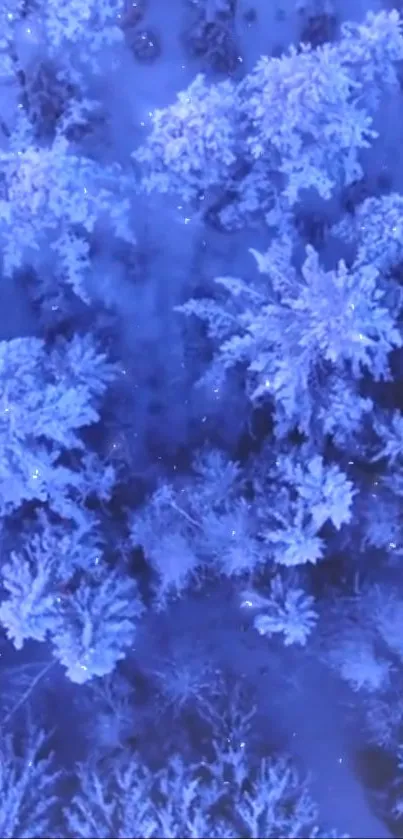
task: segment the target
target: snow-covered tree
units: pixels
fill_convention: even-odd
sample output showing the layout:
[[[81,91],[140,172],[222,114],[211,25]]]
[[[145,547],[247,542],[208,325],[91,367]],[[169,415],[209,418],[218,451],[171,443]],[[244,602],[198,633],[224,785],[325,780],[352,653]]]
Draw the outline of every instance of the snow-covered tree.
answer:
[[[250,472],[255,494],[254,505],[259,524],[257,530],[265,546],[267,558],[279,565],[292,568],[299,565],[314,564],[325,557],[327,548],[322,529],[324,524],[331,523],[336,531],[351,521],[353,500],[356,493],[353,483],[337,465],[326,463],[320,454],[312,455],[307,445],[283,453],[274,451],[267,460],[265,454],[261,455],[262,462],[255,474],[255,465],[251,463]]]
[[[62,774],[55,769],[44,732],[31,727],[23,739],[22,748],[17,738],[3,732],[0,741],[0,794],[1,798],[0,815],[0,830],[3,837],[33,837],[33,839],[52,834],[54,823],[52,816],[58,801],[56,784]]]
[[[152,122],[153,130],[146,144],[135,152],[133,157],[141,166],[143,187],[148,191],[177,192],[187,200],[192,200],[209,188],[227,184],[236,161],[237,133],[234,124],[235,88],[231,82],[226,81],[214,86],[208,85],[203,75],[198,75],[187,90],[178,94],[177,102],[165,110],[157,109],[153,112]]]
[[[17,649],[21,649],[25,640],[43,641],[60,626],[60,617],[69,587],[76,585],[75,578],[83,573],[90,576],[99,571],[103,550],[102,540],[96,528],[96,522],[88,516],[87,528],[79,527],[66,521],[55,523],[44,515],[40,515],[33,531],[28,530],[21,538],[21,548],[12,551],[1,569],[2,587],[7,596],[0,605],[0,620]]]
[[[128,216],[130,203],[128,197],[128,182],[117,164],[100,167],[97,162],[79,154],[71,148],[65,136],[58,134],[51,145],[46,148],[32,141],[21,147],[14,137],[11,148],[0,152],[0,170],[3,182],[3,190],[0,202],[0,240],[3,246],[3,268],[6,275],[11,275],[15,269],[27,264],[46,274],[54,271],[58,284],[70,286],[76,295],[88,302],[86,287],[86,275],[90,269],[90,243],[96,227],[105,223],[112,234],[133,242]]]
[[[20,0],[8,0],[1,4],[0,12],[2,17],[2,41],[0,42],[1,74],[7,78],[15,70],[13,58],[17,52],[32,61],[40,55],[60,57],[62,51],[69,60],[76,73],[80,74],[85,70],[99,73],[103,57],[107,49],[124,40],[121,26],[124,8],[124,0],[103,0],[99,4],[93,0],[63,0],[57,3],[52,0],[38,0],[28,4]]]
[[[135,758],[130,761],[116,763],[105,770],[100,767],[90,771],[83,767],[80,772],[80,790],[66,811],[66,815],[71,834],[86,839],[95,834],[104,838],[112,834],[120,839],[129,835],[133,837],[150,837],[167,836],[177,839],[185,834],[195,837],[211,836],[215,838],[244,836],[250,839],[268,839],[275,835],[288,839],[307,836],[320,836],[317,809],[308,791],[308,786],[288,759],[281,757],[263,760],[258,767],[249,766],[242,752],[231,754],[221,743],[215,761],[188,767],[178,755],[172,757],[166,768],[155,774]]]
[[[246,609],[251,609],[258,612],[254,619],[254,626],[261,635],[271,636],[275,634],[283,634],[286,647],[293,644],[305,645],[310,634],[317,623],[318,615],[315,609],[315,600],[301,588],[277,574],[271,581],[269,593],[265,596],[252,590],[243,592],[241,606]]]
[[[394,65],[403,58],[403,40],[398,12],[369,14],[363,24],[342,26],[340,41],[313,49],[307,45],[292,48],[279,58],[261,57],[254,70],[237,85],[227,82],[210,86],[203,77],[198,77],[186,91],[180,93],[177,102],[163,110],[156,110],[152,118],[152,130],[144,146],[133,155],[143,168],[143,185],[148,190],[171,191],[188,200],[215,189],[232,193],[234,203],[240,203],[244,214],[270,211],[280,191],[292,206],[301,196],[302,191],[313,187],[325,200],[335,191],[361,177],[360,150],[369,146],[377,134],[372,125],[372,118],[381,90],[398,82]]]
[[[243,496],[239,480],[239,467],[218,451],[205,449],[194,458],[195,475],[185,484],[181,481],[160,487],[148,503],[133,514],[130,521],[130,536],[132,544],[142,547],[155,575],[155,591],[158,604],[164,604],[167,597],[183,593],[192,581],[207,574],[215,574],[236,577],[252,572],[254,568],[265,563],[268,557],[263,544],[257,540],[256,524],[251,507]]]
[[[394,268],[398,267],[403,259],[403,196],[397,193],[368,198],[356,207],[354,214],[346,214],[337,225],[333,226],[333,233],[337,236],[353,245],[356,253],[356,263],[363,265],[371,265],[379,271],[386,275]]]
[[[52,640],[55,655],[66,668],[68,677],[80,685],[95,676],[100,677],[112,672],[116,664],[124,655],[134,640],[137,620],[144,612],[135,581],[111,570],[105,560],[102,542],[96,531],[80,532],[73,526],[52,525],[42,517],[40,522],[41,526],[24,544],[21,553],[13,552],[2,568],[2,583],[7,596],[0,605],[0,620],[17,649],[21,649],[25,640]]]
[[[116,369],[97,348],[91,337],[76,335],[71,341],[59,340],[49,352],[46,348],[44,341],[38,338],[30,337],[0,342],[0,379],[2,383],[0,436],[2,441],[2,458],[0,468],[0,510],[3,515],[19,507],[23,502],[36,499],[64,512],[65,497],[71,491],[79,496],[89,494],[89,486],[85,479],[87,468],[80,471],[69,468],[60,461],[62,454],[74,450],[84,468],[87,460],[79,431],[99,421],[98,407],[109,382],[116,374]],[[92,467],[94,480],[96,463],[89,459],[87,465]]]
[[[238,366],[246,369],[246,386],[252,401],[264,398],[274,400],[280,430],[297,424],[304,431],[310,431],[313,415],[317,421],[316,404],[332,373],[339,375],[349,371],[351,377],[358,378],[367,370],[376,380],[389,377],[388,355],[393,348],[402,346],[401,330],[378,271],[369,264],[354,263],[350,269],[342,260],[335,270],[326,270],[321,266],[317,252],[310,245],[306,250],[306,257],[299,272],[292,263],[292,241],[287,238],[272,243],[264,255],[253,250],[262,278],[252,284],[239,279],[220,277],[215,282],[227,292],[225,300],[202,299],[190,300],[180,308],[186,315],[194,315],[207,322],[209,333],[217,348],[215,358],[207,379],[220,381],[230,369]],[[357,401],[358,415],[365,411],[365,403]]]
[[[133,46],[171,48],[153,27],[153,0],[0,0],[0,240],[4,298],[19,294],[29,309],[23,329],[5,321],[0,353],[0,514],[1,518],[0,611],[2,678],[1,727],[16,737],[0,739],[0,828],[5,836],[194,837],[262,839],[337,836],[323,827],[307,781],[296,771],[294,756],[319,778],[328,756],[332,783],[324,778],[325,800],[342,762],[336,740],[316,750],[306,711],[322,716],[324,701],[314,693],[328,682],[327,703],[346,697],[359,736],[395,754],[402,727],[403,592],[400,580],[403,482],[402,402],[396,374],[402,357],[403,200],[397,184],[377,179],[387,113],[399,108],[403,49],[402,23],[396,11],[368,14],[362,23],[341,23],[337,38],[320,46],[294,45],[278,57],[261,57],[253,69],[237,73],[221,83],[201,74],[166,107],[153,108],[170,94],[165,62],[155,76],[165,84],[147,101],[153,67],[132,71]],[[234,0],[192,0],[194,15],[209,24],[260,26],[250,9],[243,18]],[[23,743],[23,720],[38,715],[55,728],[49,746],[40,733]],[[189,385],[179,412],[186,420],[185,439],[168,402],[185,378]],[[59,785],[48,754],[54,736],[58,763],[69,765],[69,782]],[[256,237],[212,235],[211,227],[237,230],[257,221]],[[139,118],[142,139],[130,162],[128,130]],[[327,4],[316,3],[315,27],[326,26]],[[56,313],[42,334],[41,307]],[[150,421],[142,434],[133,418],[145,412]],[[187,241],[174,229],[183,209]],[[126,386],[107,387],[119,374],[118,357]],[[290,758],[273,746],[284,734]],[[253,259],[243,266],[246,239]],[[211,266],[221,260],[216,282]],[[166,6],[171,26],[177,13]]]
[[[141,616],[143,609],[135,581],[113,572],[105,565],[100,565],[93,581],[84,578],[75,592],[70,596],[61,600],[58,625],[55,629],[52,638],[56,656],[66,669],[67,676],[74,682],[82,684],[96,676],[101,677],[112,672],[118,661],[124,658],[135,639],[137,619]]]

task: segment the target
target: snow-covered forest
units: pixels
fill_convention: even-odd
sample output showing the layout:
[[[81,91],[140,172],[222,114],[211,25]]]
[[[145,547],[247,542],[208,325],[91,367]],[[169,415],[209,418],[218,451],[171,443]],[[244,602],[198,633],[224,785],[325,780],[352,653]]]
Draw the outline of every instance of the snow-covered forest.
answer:
[[[398,0],[286,0],[0,0],[0,440],[0,835],[12,839],[36,837],[282,839],[403,836],[403,27]]]

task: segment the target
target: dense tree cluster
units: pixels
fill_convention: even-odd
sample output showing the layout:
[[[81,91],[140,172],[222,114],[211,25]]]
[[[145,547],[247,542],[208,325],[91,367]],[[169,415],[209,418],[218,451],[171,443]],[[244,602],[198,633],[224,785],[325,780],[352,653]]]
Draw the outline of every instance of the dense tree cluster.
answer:
[[[364,20],[319,28],[330,13],[312,9],[299,42],[279,55],[262,56],[250,72],[241,70],[236,3],[220,0],[178,0],[185,21],[177,47],[196,64],[193,80],[168,104],[145,111],[136,79],[152,78],[165,51],[152,19],[152,0],[6,0],[0,3],[0,237],[4,302],[0,345],[0,512],[1,516],[0,831],[4,836],[139,837],[303,837],[400,834],[403,816],[402,779],[403,589],[400,570],[403,552],[403,402],[401,393],[403,348],[403,198],[390,153],[402,113],[403,25],[397,11],[369,12]],[[328,685],[348,744],[340,757],[329,731],[328,759],[352,794],[351,824],[336,823],[307,772],[320,773],[320,754],[312,739],[312,768],[298,743],[299,719],[310,714],[327,720],[320,684]],[[353,763],[358,754],[383,767],[376,807],[362,796]],[[136,81],[122,96],[125,66]],[[255,20],[253,8],[244,14],[248,27]],[[123,128],[132,107],[131,132]]]

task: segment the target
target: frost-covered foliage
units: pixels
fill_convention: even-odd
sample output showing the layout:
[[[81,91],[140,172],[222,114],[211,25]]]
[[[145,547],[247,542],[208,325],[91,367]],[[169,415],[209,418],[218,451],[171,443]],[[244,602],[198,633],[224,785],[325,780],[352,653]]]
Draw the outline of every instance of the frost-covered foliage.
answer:
[[[106,566],[100,569],[92,583],[84,578],[76,591],[62,602],[59,615],[59,621],[52,638],[56,656],[64,666],[68,677],[74,682],[81,684],[95,676],[100,677],[112,672],[118,661],[125,657],[127,649],[133,644],[136,631],[136,620],[142,615],[143,607],[134,581],[114,573]]]
[[[158,655],[156,662],[150,669],[152,677],[156,679],[161,710],[166,713],[167,709],[176,717],[180,717],[196,708],[199,717],[210,720],[215,718],[217,700],[226,688],[223,684],[220,674],[214,667],[210,657],[202,641],[198,645],[184,637],[165,655]]]
[[[217,451],[200,452],[194,463],[194,479],[184,484],[179,480],[174,484],[161,486],[145,507],[134,514],[131,520],[131,540],[133,544],[142,547],[156,577],[155,586],[157,601],[162,604],[169,595],[178,595],[186,589],[191,580],[210,571],[236,576],[251,570],[265,559],[264,554],[254,532],[254,522],[250,507],[240,495],[239,478],[239,467]]]
[[[77,696],[77,703],[80,713],[80,723],[86,734],[87,739],[94,761],[107,755],[117,748],[124,748],[128,740],[132,737],[135,723],[135,714],[128,688],[127,681],[115,668],[114,672],[102,678],[88,681],[84,687],[80,687]]]
[[[10,149],[0,153],[0,170],[3,184],[0,205],[0,234],[3,246],[3,268],[7,277],[27,262],[42,272],[54,271],[60,284],[70,286],[79,297],[88,300],[85,279],[90,267],[90,245],[96,226],[106,222],[110,232],[131,242],[133,238],[128,221],[127,181],[117,165],[100,167],[95,161],[75,153],[64,136],[58,134],[51,146],[41,147],[34,143],[22,148],[14,141]]]
[[[44,641],[49,632],[53,630],[57,624],[56,598],[52,586],[54,574],[54,557],[42,551],[39,539],[33,539],[31,545],[27,545],[24,557],[13,552],[9,560],[2,568],[2,582],[3,588],[7,593],[7,598],[0,604],[0,621],[6,629],[8,636],[18,650],[22,648],[25,639],[32,639],[38,641]]]
[[[0,240],[3,274],[0,355],[1,676],[0,727],[16,736],[0,745],[0,828],[5,836],[137,837],[337,837],[321,823],[333,806],[340,829],[346,816],[356,835],[381,835],[356,777],[348,769],[370,742],[394,756],[403,728],[403,591],[400,564],[403,553],[402,340],[402,199],[393,156],[401,106],[402,24],[396,12],[370,13],[361,24],[341,24],[338,39],[317,48],[295,44],[279,58],[262,57],[245,74],[231,35],[254,44],[253,27],[263,26],[263,15],[230,0],[191,0],[203,41],[193,46],[208,57],[210,47],[240,70],[219,84],[200,74],[174,98],[170,85],[188,85],[194,64],[172,60],[171,49],[184,48],[177,4],[154,0],[0,0]],[[58,767],[69,770],[59,788],[41,735],[23,745],[24,718],[47,724]],[[134,44],[154,50],[152,67],[132,67]],[[282,10],[269,9],[275,28]],[[145,410],[151,421],[139,428]]]
[[[255,839],[262,835],[266,839],[274,834],[286,837],[301,837],[311,833],[317,818],[317,810],[306,788],[301,781],[295,768],[284,759],[277,761],[263,761],[260,766],[250,792],[243,795],[238,804],[238,811],[246,828],[248,836]]]
[[[177,756],[173,757],[166,768],[154,774],[136,759],[121,765],[117,763],[108,769],[82,770],[80,774],[81,790],[66,813],[69,826],[69,834],[87,839],[92,836],[141,837],[169,836],[173,839],[185,836],[202,837],[236,837],[241,835],[250,839],[267,839],[277,836],[287,839],[319,835],[317,825],[317,810],[308,793],[307,786],[290,763],[284,758],[263,760],[258,767],[249,766],[241,750],[230,752],[221,744],[214,762],[188,766]]]
[[[368,147],[376,134],[373,130],[371,117],[359,105],[360,86],[355,80],[352,68],[344,63],[336,46],[325,45],[315,50],[303,44],[298,52],[293,46],[282,58],[261,58],[253,72],[243,82],[239,89],[241,118],[250,127],[246,147],[252,159],[267,158],[273,168],[285,176],[285,194],[292,205],[296,202],[301,190],[314,187],[323,198],[329,198],[336,185],[350,183],[362,173],[357,159],[359,149]],[[308,110],[305,105],[307,95],[311,98],[312,106]]]
[[[389,678],[389,666],[386,661],[378,657],[372,642],[364,638],[361,630],[341,639],[336,649],[331,652],[328,659],[331,666],[335,667],[345,681],[356,691],[364,690],[371,693],[385,687]]]
[[[124,7],[124,0],[102,0],[98,3],[93,0],[72,0],[56,3],[52,0],[46,0],[44,14],[40,21],[43,27],[49,47],[54,52],[72,45],[80,47],[79,57],[83,61],[88,61],[96,68],[94,57],[109,45],[119,42],[122,38],[120,23]]]
[[[403,258],[403,197],[396,192],[379,198],[374,197],[368,198],[356,208],[353,215],[345,215],[342,219],[333,229],[335,235],[353,244],[356,251],[356,263],[363,265],[371,265],[383,274],[387,274],[401,263]]]
[[[231,578],[244,577],[271,563],[291,567],[317,562],[325,556],[326,544],[321,535],[322,526],[329,521],[337,531],[350,522],[352,502],[355,494],[353,483],[335,464],[325,464],[320,456],[311,456],[303,447],[297,455],[281,454],[259,477],[251,467],[254,501],[252,505],[237,477],[238,468],[213,452],[195,462],[196,478],[185,486],[180,482],[163,486],[155,493],[148,506],[135,513],[131,520],[131,540],[134,546],[141,546],[155,574],[154,589],[157,603],[163,607],[169,598],[185,591],[192,579],[201,580],[211,573],[224,575]],[[316,622],[312,599],[297,587],[283,589],[279,581],[272,591],[272,621],[273,631],[283,632],[289,643],[302,641]],[[263,618],[257,622],[261,630]]]
[[[344,452],[351,452],[354,456],[361,447],[365,429],[372,424],[372,413],[374,409],[374,402],[367,396],[360,395],[360,381],[351,379],[347,371],[343,374],[338,371],[329,376],[327,389],[322,391],[316,416],[313,420],[313,427],[320,429],[320,432],[330,437],[335,445]]]
[[[116,766],[107,777],[99,771],[83,767],[80,776],[80,792],[74,799],[66,814],[70,836],[80,837],[84,839],[90,839],[95,835],[101,837],[115,836],[119,839],[129,836],[138,837],[151,837],[157,827],[152,808],[148,799],[148,795],[153,779],[151,772],[134,760],[126,766]]]
[[[350,521],[352,513],[351,507],[354,494],[353,484],[341,470],[335,465],[325,465],[321,456],[317,455],[304,459],[304,448],[298,455],[293,457],[281,456],[276,460],[276,465],[282,480],[296,491],[300,504],[306,506],[306,510],[312,519],[315,529],[319,531],[326,521],[330,521],[338,531],[342,525]]]
[[[325,619],[323,642],[323,653],[326,660],[356,692],[362,692],[368,699],[367,711],[372,731],[378,731],[379,738],[387,737],[388,722],[383,720],[382,704],[391,700],[401,690],[403,655],[403,636],[402,632],[403,600],[400,587],[393,583],[393,577],[392,581],[373,585],[366,584],[356,592],[354,598],[341,598],[338,610],[332,605]],[[399,728],[401,716],[394,711],[390,713],[389,727]],[[377,723],[377,705],[380,718]]]
[[[125,0],[102,0],[98,3],[93,0],[62,0],[58,3],[53,0],[36,0],[28,3],[21,0],[9,0],[1,5],[2,27],[0,74],[8,77],[15,69],[15,50],[26,50],[31,56],[40,53],[59,57],[62,49],[73,61],[77,70],[87,69],[99,73],[102,56],[106,49],[122,41],[121,21]]]
[[[99,475],[102,495],[114,474],[111,469],[101,478],[101,466],[85,450],[79,431],[99,421],[98,406],[109,382],[116,374],[115,368],[97,348],[90,336],[76,336],[70,342],[60,339],[49,352],[42,339],[30,337],[0,342],[1,418],[0,509],[3,515],[17,509],[23,502],[38,499],[66,516],[70,498],[84,498],[93,490],[95,475]],[[61,460],[62,454],[70,450],[76,450],[80,471],[67,466]]]
[[[134,547],[141,546],[156,575],[156,583],[158,595],[163,602],[169,593],[178,594],[185,590],[196,570],[198,563],[197,557],[192,549],[192,533],[199,525],[188,519],[186,510],[182,515],[180,507],[177,512],[176,507],[175,495],[170,486],[164,486],[151,497],[146,506],[138,511],[132,516],[130,524],[130,538]],[[171,525],[175,520],[175,528]]]
[[[277,574],[271,581],[269,594],[265,596],[254,591],[245,591],[242,596],[241,607],[260,611],[254,618],[254,625],[259,634],[271,636],[279,633],[283,635],[285,646],[296,644],[305,645],[309,636],[317,623],[318,615],[315,609],[315,600],[303,590]]]
[[[86,451],[80,431],[99,421],[98,406],[109,382],[116,374],[116,368],[97,350],[92,338],[78,335],[69,341],[59,339],[48,351],[43,340],[35,338],[22,338],[0,344],[1,375],[3,382],[2,405],[2,476],[0,496],[3,515],[12,513],[28,500],[47,505],[60,518],[56,523],[40,515],[38,532],[27,533],[20,550],[13,551],[2,569],[3,586],[7,594],[0,607],[0,619],[18,650],[26,639],[41,641],[53,639],[56,655],[66,667],[70,678],[77,683],[110,672],[134,639],[134,620],[142,611],[135,582],[113,573],[102,558],[102,545],[93,530],[94,522],[86,505],[90,497],[105,501],[109,500],[115,477],[113,467],[104,465],[95,452]]]
[[[90,574],[97,570],[102,554],[102,545],[92,520],[88,520],[86,529],[53,522],[41,515],[33,533],[26,533],[22,540],[22,548],[18,551],[12,551],[8,560],[2,565],[2,583],[8,597],[0,605],[0,619],[17,649],[22,648],[25,639],[43,641],[50,631],[54,631],[60,623],[60,612],[75,574],[85,572]]]
[[[253,250],[260,272],[266,279],[252,284],[232,277],[218,277],[215,282],[228,293],[223,302],[211,299],[190,300],[180,308],[187,315],[194,315],[207,322],[209,333],[218,350],[207,379],[221,379],[235,366],[246,368],[247,388],[252,401],[271,396],[279,415],[279,428],[290,429],[295,423],[304,431],[310,429],[313,415],[316,411],[315,398],[321,398],[320,387],[325,388],[330,377],[349,372],[352,377],[360,378],[367,369],[376,380],[389,377],[388,356],[393,348],[402,346],[402,336],[393,309],[389,306],[385,288],[379,272],[369,264],[354,263],[350,269],[342,260],[335,270],[327,271],[320,265],[318,253],[309,245],[306,250],[306,257],[299,272],[292,264],[292,241],[287,238],[273,243],[264,255]],[[359,415],[369,404],[364,401],[357,408]],[[331,412],[331,404],[325,412]]]
[[[362,23],[343,22],[341,29],[341,38],[337,47],[343,64],[353,69],[360,84],[364,85],[364,90],[369,98],[376,97],[378,89],[387,83],[396,84],[398,78],[397,69],[394,63],[400,61],[402,57],[401,19],[395,7],[392,11],[376,14],[369,12]]]
[[[96,532],[90,529],[86,532],[51,524],[42,518],[41,529],[25,542],[21,554],[14,551],[2,569],[2,583],[7,595],[0,606],[0,620],[17,649],[21,649],[25,640],[32,639],[38,641],[52,639],[55,655],[66,668],[67,674],[72,681],[81,684],[95,676],[103,676],[111,672],[133,642],[137,619],[142,613],[143,609],[135,582],[111,571],[103,557],[103,547]]]
[[[328,198],[335,189],[352,182],[362,175],[359,151],[368,147],[377,134],[372,127],[372,115],[380,91],[398,81],[393,64],[403,58],[403,43],[399,15],[394,11],[390,13],[369,14],[362,25],[342,25],[340,41],[313,49],[306,45],[294,48],[279,58],[261,58],[253,71],[236,86],[228,82],[211,87],[201,76],[168,108],[154,112],[152,131],[145,145],[133,155],[144,168],[143,185],[148,189],[177,192],[186,199],[192,199],[212,186],[235,190],[246,212],[271,209],[272,189],[277,189],[279,177],[286,200],[294,205],[302,191],[314,187],[323,198]]]
[[[372,459],[377,460],[385,458],[389,463],[391,467],[401,467],[403,464],[403,417],[400,411],[395,411],[375,416],[375,431],[380,443],[377,454]]]
[[[356,492],[352,480],[334,464],[326,464],[321,456],[312,454],[306,445],[297,450],[283,453],[270,453],[262,456],[262,466],[254,473],[252,465],[252,480],[254,484],[255,504],[259,535],[266,547],[267,555],[273,561],[282,566],[292,567],[309,563],[314,564],[326,555],[326,543],[321,530],[329,522],[337,530],[351,521],[353,499]]]
[[[134,157],[145,173],[149,170],[149,175],[143,178],[143,185],[148,191],[155,190],[162,192],[176,191],[188,200],[193,199],[205,190],[218,184],[224,185],[229,179],[232,167],[236,161],[237,136],[234,124],[235,90],[233,83],[226,81],[216,86],[208,85],[204,77],[198,74],[187,91],[179,93],[177,103],[166,110],[155,110],[153,116],[153,131],[146,145],[135,152]]]
[[[0,834],[7,839],[23,839],[27,837],[37,838],[52,834],[53,823],[52,813],[57,803],[57,794],[56,785],[61,773],[55,771],[44,732],[31,728],[21,743],[11,736],[3,733],[0,740]]]

